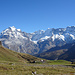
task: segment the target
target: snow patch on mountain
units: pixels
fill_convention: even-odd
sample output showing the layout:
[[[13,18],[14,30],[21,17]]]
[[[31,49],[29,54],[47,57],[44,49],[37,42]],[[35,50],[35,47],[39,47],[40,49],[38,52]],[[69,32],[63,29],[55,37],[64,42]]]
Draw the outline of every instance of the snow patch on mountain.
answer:
[[[17,29],[13,26],[12,27],[8,27],[13,31],[15,31]]]
[[[21,29],[17,29],[17,31],[21,31]]]
[[[31,41],[34,42],[36,45],[38,41]]]
[[[52,36],[52,37],[53,42],[56,38],[57,39],[65,41],[65,37],[62,35],[61,35],[56,34]]]
[[[75,36],[71,34],[70,35],[73,39],[74,41],[75,37]]]
[[[48,40],[46,39],[50,38],[50,36],[46,36],[40,39],[42,41]]]

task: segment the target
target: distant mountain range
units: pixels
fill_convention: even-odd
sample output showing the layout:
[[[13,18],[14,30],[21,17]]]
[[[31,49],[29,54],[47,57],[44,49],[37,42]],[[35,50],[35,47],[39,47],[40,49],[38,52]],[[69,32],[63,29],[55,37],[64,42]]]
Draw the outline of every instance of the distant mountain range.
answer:
[[[0,41],[2,41],[3,46],[7,48],[15,51],[18,52],[32,54],[30,55],[39,54],[45,52],[46,52],[52,49],[52,50],[52,51],[56,51],[57,46],[58,47],[62,47],[68,44],[72,44],[68,46],[65,50],[63,49],[62,53],[60,52],[61,54],[58,55],[61,55],[62,54],[67,51],[70,46],[75,42],[75,26],[71,26],[64,28],[56,28],[58,29],[50,28],[52,29],[48,28],[46,31],[42,30],[36,31],[33,33],[29,33],[23,32],[19,29],[17,29],[13,26],[14,27],[10,27],[4,30],[0,33]],[[53,49],[51,48],[55,48]],[[54,59],[56,59],[55,57]]]

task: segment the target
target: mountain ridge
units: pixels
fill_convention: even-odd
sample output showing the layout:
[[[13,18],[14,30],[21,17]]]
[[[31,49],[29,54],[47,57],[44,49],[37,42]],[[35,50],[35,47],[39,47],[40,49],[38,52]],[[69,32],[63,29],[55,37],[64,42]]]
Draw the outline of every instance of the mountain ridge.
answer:
[[[61,59],[69,61],[75,62],[75,43],[71,45],[71,46],[64,54],[60,55],[58,59],[61,60]]]
[[[60,57],[61,56],[67,52],[69,48],[73,45],[71,42],[70,44],[66,44],[62,46],[58,46],[51,48],[44,52],[34,55],[35,56],[41,58],[43,58],[49,60],[58,60]],[[61,59],[62,61],[62,58]]]
[[[44,30],[40,30],[33,33],[29,33],[23,32],[19,29],[17,29],[13,26],[14,27],[10,27],[4,30],[0,33],[0,41],[2,41],[3,46],[9,49],[14,50],[18,52],[31,54],[32,55],[36,54],[41,53],[48,50],[49,49],[56,46],[62,46],[66,44],[73,43],[75,40],[75,33],[74,35],[75,31],[75,26],[71,26],[64,28],[56,28],[58,29],[50,28],[52,29],[48,28],[45,32]]]

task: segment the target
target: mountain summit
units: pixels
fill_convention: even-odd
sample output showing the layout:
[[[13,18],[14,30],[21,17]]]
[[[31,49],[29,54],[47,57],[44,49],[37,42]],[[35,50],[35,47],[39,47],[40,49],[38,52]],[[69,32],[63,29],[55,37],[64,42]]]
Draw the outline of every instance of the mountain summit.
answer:
[[[9,48],[7,49],[15,50],[13,51],[24,53],[33,54],[33,50],[35,53],[34,49],[35,51],[35,46],[38,50],[37,46],[38,45],[36,45],[31,41],[30,40],[28,36],[29,34],[21,31],[20,29],[16,29],[13,25],[13,27],[10,27],[6,29],[3,31],[2,32],[1,34],[0,32],[0,41],[2,41],[4,47]]]
[[[19,52],[31,54],[35,54],[40,53],[46,51],[51,48],[57,46],[62,46],[66,44],[73,43],[75,40],[75,26],[71,26],[64,28],[58,28],[56,29],[52,28],[48,28],[46,31],[42,30],[36,31],[33,33],[29,33],[23,32],[19,29],[17,29],[13,26],[14,27],[10,27],[4,30],[0,33],[0,41],[2,41],[3,46],[12,50]]]

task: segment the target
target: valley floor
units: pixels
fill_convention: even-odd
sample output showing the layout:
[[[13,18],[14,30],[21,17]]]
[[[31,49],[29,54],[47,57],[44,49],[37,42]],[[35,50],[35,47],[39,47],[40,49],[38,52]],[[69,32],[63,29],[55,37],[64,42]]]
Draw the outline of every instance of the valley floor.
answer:
[[[75,65],[69,64],[72,66],[66,65],[68,66],[64,65],[59,64],[61,65],[52,65],[48,63],[44,63],[40,64],[36,63],[38,64],[34,63],[30,64],[32,63],[27,63],[13,62],[0,62],[0,75],[75,75],[75,66],[74,68]],[[37,73],[35,74],[32,73]]]

